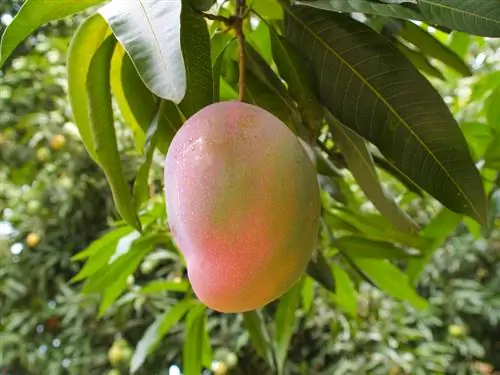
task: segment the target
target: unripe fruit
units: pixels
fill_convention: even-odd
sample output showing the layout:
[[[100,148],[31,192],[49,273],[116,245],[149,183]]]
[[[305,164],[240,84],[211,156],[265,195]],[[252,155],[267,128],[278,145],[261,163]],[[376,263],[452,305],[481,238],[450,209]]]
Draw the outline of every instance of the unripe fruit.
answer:
[[[277,118],[260,108],[240,102],[223,102],[208,106],[190,118],[176,134],[170,146],[165,163],[165,184],[168,218],[173,238],[186,260],[189,279],[198,298],[212,309],[222,312],[242,312],[259,308],[284,294],[302,275],[316,245],[320,210],[319,193],[314,166],[297,137]]]
[[[50,158],[50,151],[48,148],[44,147],[38,149],[36,153],[37,160],[41,162],[47,162]]]
[[[30,248],[34,248],[35,247],[39,244],[41,239],[39,235],[35,233],[29,233],[27,237],[26,238],[26,243]]]
[[[51,138],[50,143],[51,148],[56,151],[60,150],[65,145],[66,141],[65,137],[61,134],[56,134],[58,135],[55,135]]]
[[[454,337],[458,337],[465,336],[466,334],[466,327],[459,325],[453,324],[448,327],[448,331],[450,335]]]

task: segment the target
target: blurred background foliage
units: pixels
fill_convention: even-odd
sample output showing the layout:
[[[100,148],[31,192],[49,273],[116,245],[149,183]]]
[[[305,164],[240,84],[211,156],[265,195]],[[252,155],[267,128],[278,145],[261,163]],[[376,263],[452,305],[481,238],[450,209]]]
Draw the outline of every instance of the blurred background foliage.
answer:
[[[165,230],[164,202],[161,192],[161,158],[155,161],[150,181],[150,200],[144,208],[142,216],[157,237],[136,261],[136,265],[117,275],[110,270],[100,276],[110,295],[110,308],[100,314],[101,296],[84,283],[91,293],[81,294],[82,285],[71,279],[81,270],[81,263],[72,258],[99,237],[93,248],[111,256],[108,249],[127,252],[136,236],[118,220],[104,176],[88,156],[78,138],[66,98],[65,55],[69,38],[79,20],[75,18],[43,27],[19,48],[0,74],[0,234],[0,374],[20,375],[59,374],[119,375],[128,373],[131,365],[136,365],[138,374],[157,375],[175,374],[182,360],[186,323],[162,314],[190,293],[183,263]],[[272,303],[255,316],[227,315],[209,312],[207,326],[211,347],[204,352],[205,374],[271,374],[266,348],[269,335],[284,329],[291,335],[286,363],[288,374],[492,374],[500,369],[500,230],[493,225],[487,238],[471,220],[465,220],[436,252],[420,278],[417,287],[420,294],[430,301],[430,309],[419,311],[384,294],[360,279],[358,293],[345,296],[344,301],[334,300],[329,292],[307,276],[297,288],[296,298]],[[492,223],[500,207],[496,169],[500,169],[500,42],[459,33],[445,34],[434,30],[434,35],[466,60],[473,69],[474,76],[463,78],[437,61],[432,61],[443,73],[445,80],[433,80],[460,122],[475,158],[480,161],[487,153],[490,169],[483,169],[484,182],[489,188],[492,205]],[[421,224],[431,220],[422,212],[438,212],[433,201],[406,193],[399,201]],[[123,158],[133,171],[136,151],[129,133],[122,126],[119,140]],[[264,324],[262,342],[253,348],[247,328],[260,316]],[[19,7],[19,3],[0,4],[2,29]],[[165,337],[156,337],[147,330],[151,326],[157,330],[161,322]],[[355,198],[363,203],[365,198],[352,182]],[[293,315],[287,328],[283,326],[287,308]],[[344,271],[336,265],[336,280]],[[352,285],[343,285],[348,294]]]

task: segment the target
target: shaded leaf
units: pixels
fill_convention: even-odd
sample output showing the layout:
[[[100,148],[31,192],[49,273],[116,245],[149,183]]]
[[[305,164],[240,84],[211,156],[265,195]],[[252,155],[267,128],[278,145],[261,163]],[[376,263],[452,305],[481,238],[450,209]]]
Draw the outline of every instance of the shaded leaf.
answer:
[[[188,375],[198,375],[202,373],[202,367],[203,343],[206,317],[205,314],[207,308],[203,305],[200,304],[191,309],[186,318],[186,331],[183,350],[183,374]]]
[[[441,71],[431,64],[426,55],[416,50],[410,48],[400,42],[395,40],[393,42],[396,47],[411,61],[414,66],[422,72],[427,74],[430,76],[440,79],[444,81],[445,79]]]
[[[131,0],[125,1],[113,0],[101,8],[99,12],[106,19],[117,38],[129,54],[143,81],[154,94],[162,98],[178,103],[184,98],[186,91],[186,73],[181,48],[181,0],[153,2],[147,2],[140,0]]]
[[[342,252],[350,257],[372,258],[395,259],[404,259],[419,256],[418,251],[409,251],[396,246],[390,242],[386,241],[377,241],[358,236],[344,236],[334,240],[332,244]]]
[[[312,134],[312,138],[316,138],[321,128],[323,121],[323,109],[317,97],[310,73],[303,58],[291,43],[273,31],[271,34],[271,41],[272,49],[275,61],[281,76],[288,84],[288,89],[292,97],[298,104],[305,126],[309,129]]]
[[[413,233],[418,232],[418,226],[398,205],[388,191],[382,186],[376,171],[371,155],[366,146],[364,139],[331,116],[327,116],[327,120],[329,124],[333,139],[339,147],[345,158],[349,169],[365,194],[378,210],[382,214],[391,222],[394,227],[406,232]]]
[[[68,50],[67,71],[68,91],[73,117],[83,142],[89,154],[96,159],[94,142],[90,122],[88,110],[88,102],[86,85],[88,72],[92,58],[99,47],[109,32],[108,26],[101,16],[96,14],[87,19],[82,23],[73,36]]]
[[[344,15],[302,7],[288,7],[286,14],[286,36],[308,59],[310,66],[314,68],[316,82],[322,102],[340,121],[377,146],[389,161],[446,206],[455,211],[469,215],[480,222],[484,222],[486,215],[486,201],[481,179],[471,157],[465,140],[457,124],[440,95],[400,52],[392,46],[390,42],[365,25]]]
[[[303,285],[301,291],[301,295],[302,307],[303,309],[306,313],[310,311],[312,307],[314,300],[315,295],[314,290],[315,292],[314,285],[314,280],[310,277],[305,277],[303,283]]]
[[[0,67],[4,64],[7,59],[19,44],[33,32],[41,26],[51,21],[59,20],[101,3],[106,0],[66,0],[63,5],[53,0],[26,0],[12,21],[6,28],[2,36],[0,43]]]
[[[94,150],[97,162],[105,174],[111,189],[114,201],[118,212],[127,223],[140,231],[141,225],[137,217],[131,193],[121,167],[121,163],[114,126],[112,103],[110,88],[110,76],[111,60],[116,43],[116,39],[110,35],[101,45],[92,59],[89,68],[87,78],[87,87],[90,121],[94,144]]]
[[[383,16],[418,20],[422,20],[423,16],[416,7],[403,4],[382,4],[382,3],[370,0],[312,0],[308,1],[304,0],[302,1],[296,1],[295,4],[308,6],[329,11],[350,13],[354,12],[372,14]]]
[[[425,309],[428,305],[427,301],[418,295],[410,282],[407,275],[398,268],[386,260],[382,260],[361,258],[350,258],[353,263],[359,268],[364,275],[383,291],[395,298],[408,302],[418,309]]]
[[[213,93],[213,78],[210,47],[210,39],[206,22],[202,16],[198,14],[188,5],[183,5],[181,16],[181,42],[182,52],[185,64],[187,84],[185,96],[179,106],[187,119],[203,108],[214,102]]]
[[[194,304],[194,300],[185,300],[170,308],[168,311],[157,317],[153,324],[150,325],[138,343],[131,360],[130,365],[130,369],[131,373],[136,373],[138,369],[142,366],[148,355],[152,353],[162,339],[175,324],[180,320],[190,307]]]
[[[398,35],[414,45],[425,54],[439,60],[459,73],[463,76],[471,76],[472,72],[469,66],[453,51],[424,29],[409,21],[403,21],[398,31]]]
[[[446,26],[452,29],[482,36],[496,37],[500,36],[500,4],[496,1],[472,0],[418,0],[418,6],[428,23],[435,23]]]
[[[312,258],[309,262],[306,269],[307,274],[327,289],[331,291],[335,291],[335,285],[334,280],[332,276],[330,267],[322,252],[318,248],[314,254]]]
[[[270,366],[273,366],[272,353],[272,348],[269,344],[268,339],[265,334],[264,322],[261,316],[258,311],[250,311],[243,313],[244,325],[250,336],[251,343],[258,354],[261,358],[265,359]]]
[[[275,340],[277,365],[278,366],[277,373],[281,375],[283,372],[289,346],[293,333],[296,327],[297,320],[295,315],[300,301],[300,293],[302,285],[302,280],[294,285],[291,290],[284,295],[280,300],[277,309],[275,318],[276,322],[276,336]]]

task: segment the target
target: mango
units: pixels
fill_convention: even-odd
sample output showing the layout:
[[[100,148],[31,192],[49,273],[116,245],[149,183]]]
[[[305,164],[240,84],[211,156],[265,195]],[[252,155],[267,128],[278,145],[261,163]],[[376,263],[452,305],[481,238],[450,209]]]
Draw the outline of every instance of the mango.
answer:
[[[240,102],[222,102],[207,106],[187,120],[172,140],[165,160],[164,181],[169,226],[173,239],[186,261],[188,276],[196,296],[206,305],[216,311],[230,313],[249,311],[262,307],[286,293],[301,277],[316,246],[320,213],[319,189],[313,164],[299,140],[283,122],[270,113],[253,105]]]

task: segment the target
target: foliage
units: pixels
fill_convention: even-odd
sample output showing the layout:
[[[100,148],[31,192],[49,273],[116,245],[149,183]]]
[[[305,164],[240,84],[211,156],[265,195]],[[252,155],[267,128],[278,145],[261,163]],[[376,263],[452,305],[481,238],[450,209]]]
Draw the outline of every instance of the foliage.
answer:
[[[499,43],[481,37],[500,37],[500,6],[494,2],[447,0],[383,1],[365,0],[353,1],[317,0],[293,3],[255,0],[241,23],[233,3],[170,1],[149,2],[112,0],[85,19],[74,34],[68,51],[65,82],[60,64],[65,38],[34,41],[38,54],[12,59],[11,54],[30,32],[48,22],[59,20],[105,2],[97,0],[69,1],[65,8],[46,0],[27,0],[2,35],[0,62],[6,69],[2,81],[2,99],[10,99],[11,113],[2,114],[2,155],[10,164],[1,172],[6,181],[3,216],[17,228],[11,241],[20,242],[32,231],[40,235],[41,242],[15,256],[2,257],[2,330],[8,331],[0,352],[10,366],[32,372],[43,368],[48,373],[102,373],[108,366],[151,374],[178,363],[187,375],[231,361],[231,352],[240,357],[234,373],[477,373],[476,360],[496,351],[499,313],[498,282],[493,268],[498,259],[499,165],[500,119],[497,103],[500,91],[495,50]],[[275,114],[303,139],[316,158],[323,208],[320,246],[303,279],[284,296],[259,311],[240,315],[222,315],[207,310],[195,299],[166,223],[161,186],[161,155],[184,120],[213,101],[237,99],[238,82],[243,90],[243,99]],[[106,233],[87,246],[106,227],[108,194],[101,173],[106,177],[119,218]],[[54,133],[64,133],[67,144],[64,149],[42,147]],[[121,337],[137,346],[129,361],[121,357],[128,347]],[[46,349],[72,341],[70,354]],[[84,281],[81,294],[67,280]],[[60,97],[67,87],[71,111]],[[73,134],[73,120],[87,153]],[[244,64],[245,81],[238,72],[238,64]],[[24,281],[25,270],[38,270]],[[46,333],[55,321],[57,334]],[[471,326],[470,332],[458,332],[463,325]],[[474,276],[477,262],[484,271]],[[443,249],[435,251],[454,233]],[[110,355],[103,354],[115,341]],[[243,61],[237,48],[245,50]],[[478,318],[484,326],[474,328]]]

